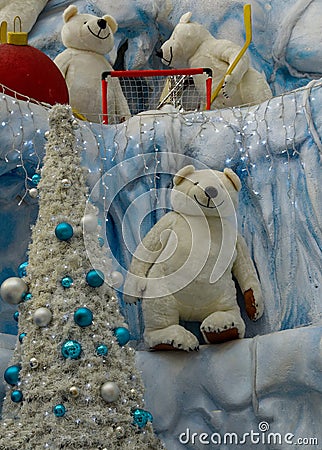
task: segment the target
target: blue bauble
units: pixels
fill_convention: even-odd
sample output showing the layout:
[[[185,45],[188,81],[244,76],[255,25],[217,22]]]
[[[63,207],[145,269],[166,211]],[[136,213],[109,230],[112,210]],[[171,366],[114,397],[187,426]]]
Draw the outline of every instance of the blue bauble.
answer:
[[[33,184],[37,186],[40,181],[41,177],[39,173],[38,175],[37,173],[33,175],[31,179]]]
[[[123,327],[119,327],[114,330],[114,334],[117,340],[119,345],[122,346],[126,345],[129,342],[130,338],[130,334],[127,328]]]
[[[65,288],[69,288],[71,287],[73,283],[73,279],[71,277],[67,276],[66,276],[61,279],[61,285]]]
[[[77,309],[74,313],[74,319],[75,323],[81,327],[86,327],[92,324],[93,320],[93,314],[91,310],[85,307],[82,307]]]
[[[146,426],[148,422],[153,422],[153,417],[151,413],[142,409],[138,408],[137,408],[131,412],[134,419],[134,421],[133,423],[137,425],[140,428],[142,428]]]
[[[65,415],[66,411],[66,409],[64,405],[62,404],[58,404],[54,406],[53,411],[54,415],[57,417],[63,417]]]
[[[23,399],[23,395],[21,391],[19,390],[14,390],[13,392],[12,390],[11,396],[11,400],[16,403],[18,403],[22,401]]]
[[[96,351],[97,355],[102,356],[106,356],[108,353],[108,348],[105,344],[101,344],[96,347]]]
[[[24,338],[27,334],[28,333],[22,332],[24,333],[20,333],[18,339],[19,337],[19,342],[22,343]]]
[[[73,228],[69,223],[65,222],[62,222],[58,224],[55,229],[55,233],[56,237],[60,240],[65,241],[69,239],[73,236]]]
[[[18,384],[19,379],[19,375],[21,368],[19,365],[11,365],[13,366],[9,366],[4,373],[4,380],[9,384],[13,386]]]
[[[26,276],[27,274],[27,270],[26,270],[28,265],[28,261],[26,261],[19,265],[18,270],[18,276],[21,278]]]
[[[18,322],[19,318],[19,313],[17,310],[13,315],[14,320],[17,322]]]
[[[89,271],[86,276],[86,281],[90,287],[99,287],[103,285],[104,281],[104,275],[100,270],[96,269],[97,270],[93,269]]]
[[[104,246],[104,239],[102,237],[98,237],[99,246],[102,247]]]
[[[66,359],[78,359],[80,356],[82,349],[81,345],[76,341],[74,340],[68,340],[67,342],[66,340],[62,346],[61,351],[62,356]]]

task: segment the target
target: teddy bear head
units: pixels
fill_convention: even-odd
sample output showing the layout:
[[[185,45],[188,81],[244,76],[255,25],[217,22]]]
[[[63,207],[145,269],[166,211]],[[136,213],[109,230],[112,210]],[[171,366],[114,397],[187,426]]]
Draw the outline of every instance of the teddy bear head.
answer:
[[[198,216],[200,215],[224,218],[235,216],[236,210],[238,203],[238,193],[241,188],[241,182],[238,176],[229,168],[225,168],[223,172],[209,169],[195,170],[194,165],[187,165],[178,171],[173,180],[174,186],[171,192],[171,202],[173,210],[188,215]]]
[[[175,68],[180,68],[189,67],[189,59],[195,54],[201,43],[207,39],[212,37],[208,30],[198,23],[190,22],[192,12],[186,12],[181,18],[179,22],[174,29],[169,39],[165,42],[163,44],[157,54],[165,65]]]
[[[64,23],[61,34],[63,43],[67,48],[74,48],[80,50],[92,51],[103,55],[106,54],[112,50],[114,45],[114,34],[117,30],[118,26],[116,21],[112,16],[106,15],[100,18],[90,14],[79,14],[76,6],[72,5],[66,8],[63,14]]]

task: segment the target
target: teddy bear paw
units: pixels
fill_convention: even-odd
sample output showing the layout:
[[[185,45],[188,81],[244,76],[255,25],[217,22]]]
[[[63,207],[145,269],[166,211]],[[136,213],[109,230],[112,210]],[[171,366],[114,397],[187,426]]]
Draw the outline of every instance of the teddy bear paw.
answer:
[[[237,313],[228,311],[226,312],[218,312],[214,313],[205,319],[201,325],[200,329],[207,343],[218,343],[240,338],[244,336],[245,329],[245,325],[241,317],[237,317]]]
[[[173,325],[160,330],[146,330],[144,336],[146,344],[153,350],[178,350],[191,351],[199,349],[199,342],[197,338],[190,332],[181,326],[179,325]]]

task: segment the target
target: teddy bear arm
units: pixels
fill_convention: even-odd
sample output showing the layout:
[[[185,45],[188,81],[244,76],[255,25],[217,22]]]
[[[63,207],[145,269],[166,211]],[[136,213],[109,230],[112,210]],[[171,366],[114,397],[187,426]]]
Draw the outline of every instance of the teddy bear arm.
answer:
[[[159,257],[164,249],[170,236],[173,219],[171,212],[162,217],[152,228],[143,239],[138,246],[133,256],[130,268],[130,272],[136,275],[146,277],[150,269]]]
[[[251,289],[255,297],[261,297],[261,290],[259,281],[256,270],[248,249],[245,239],[238,233],[236,247],[237,252],[237,256],[232,269],[233,274],[237,280],[243,294],[247,291]]]
[[[232,42],[223,40],[221,47],[222,50],[219,57],[229,65],[231,65],[240,51],[240,47],[233,43]],[[250,64],[249,57],[245,53],[236,66],[231,75],[232,79],[231,81],[238,85],[249,68]]]

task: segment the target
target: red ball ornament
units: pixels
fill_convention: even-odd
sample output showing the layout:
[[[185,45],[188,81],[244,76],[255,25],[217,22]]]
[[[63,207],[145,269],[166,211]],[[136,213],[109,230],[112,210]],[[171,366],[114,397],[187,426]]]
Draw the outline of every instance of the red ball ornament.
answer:
[[[28,34],[23,32],[8,32],[8,42],[0,44],[0,92],[24,100],[28,97],[32,100],[43,102],[53,105],[56,103],[65,104],[69,103],[68,89],[64,78],[60,71],[53,61],[46,55],[34,47],[28,45]]]

